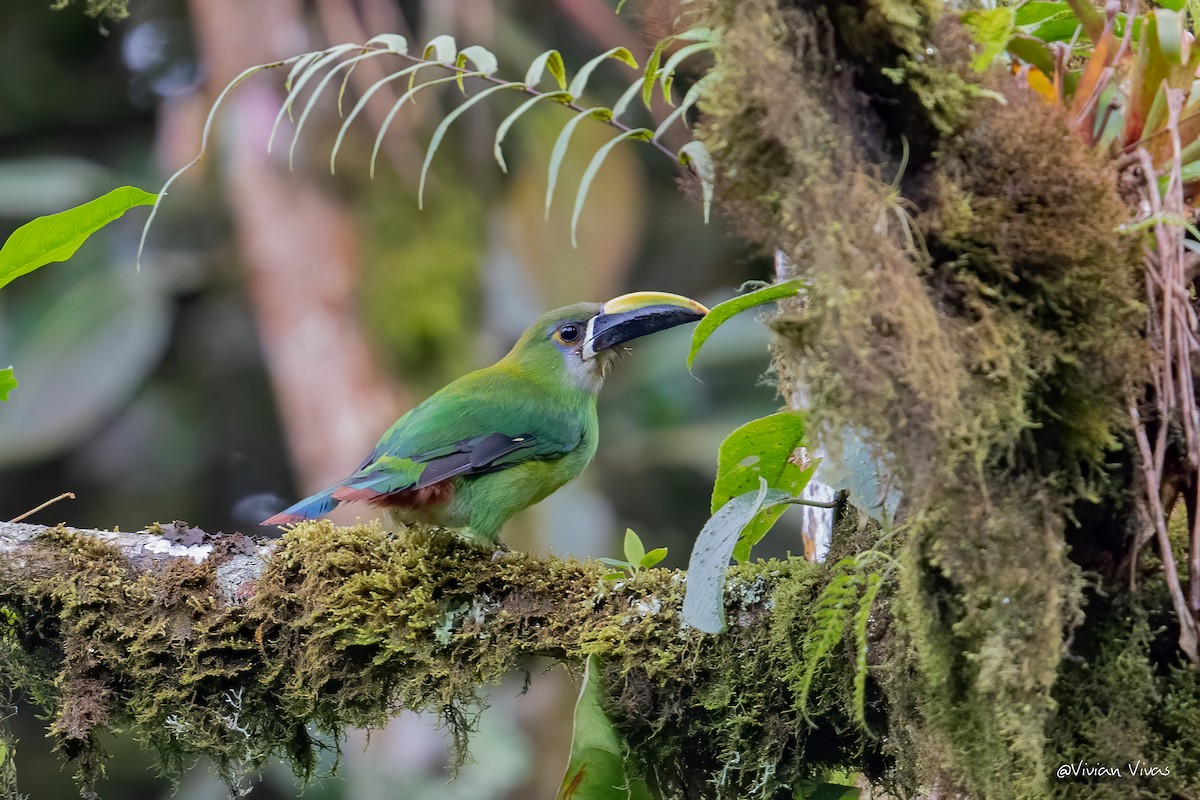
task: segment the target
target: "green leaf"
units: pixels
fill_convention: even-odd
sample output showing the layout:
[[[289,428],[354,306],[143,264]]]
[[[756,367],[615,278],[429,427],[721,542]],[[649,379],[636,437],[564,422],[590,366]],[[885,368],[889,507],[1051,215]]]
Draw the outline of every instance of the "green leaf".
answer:
[[[597,559],[599,562],[608,566],[623,568],[627,568],[631,566],[630,562],[617,559],[603,557]]]
[[[642,80],[639,78],[631,84],[612,107],[612,118],[615,120],[622,116],[625,112],[642,85]]]
[[[664,547],[660,547],[652,550],[647,553],[640,559],[639,564],[644,568],[651,568],[663,560],[668,553],[668,548]]]
[[[1015,25],[1022,27],[1040,22],[1052,16],[1065,13],[1071,14],[1069,5],[1063,0],[1056,0],[1052,2],[1048,2],[1041,0],[1032,0],[1019,5],[1015,12]]]
[[[557,800],[649,800],[650,795],[643,781],[630,781],[627,775],[624,760],[624,744],[602,706],[599,684],[601,667],[598,657],[593,654],[588,657],[583,681],[575,709],[570,756],[566,772],[557,795]]]
[[[719,633],[725,629],[724,606],[724,580],[729,561],[741,532],[754,520],[765,503],[789,498],[786,493],[769,489],[767,482],[760,478],[758,489],[733,498],[712,515],[697,537],[689,561],[683,609],[683,621],[688,625],[709,633]]]
[[[799,780],[793,784],[794,800],[859,800],[862,792],[856,787],[830,783],[822,783],[806,780]]]
[[[791,279],[784,282],[768,286],[736,297],[715,306],[700,322],[694,331],[687,362],[689,372],[699,351],[716,329],[740,312],[771,302],[797,295],[807,287],[807,282],[801,279]]]
[[[662,56],[666,48],[675,40],[675,36],[667,36],[657,42],[650,55],[645,66],[641,82],[642,88],[642,98],[644,105],[648,110],[652,110],[653,87],[659,76]]]
[[[1190,35],[1186,33],[1183,14],[1167,9],[1158,9],[1153,12],[1157,23],[1157,29],[1159,48],[1165,57],[1175,65],[1181,65],[1184,61],[1184,37]]]
[[[632,529],[627,528],[624,539],[623,550],[626,559],[632,565],[639,565],[646,554],[644,546],[639,536]]]
[[[805,422],[803,414],[797,411],[785,411],[752,421],[734,431],[721,443],[718,459],[718,470],[711,501],[711,511],[715,512],[732,498],[750,491],[764,479],[770,488],[781,490],[789,496],[798,496],[811,479],[816,464],[802,468],[792,460],[798,448],[804,444]],[[786,505],[777,505],[763,510],[742,532],[733,552],[733,557],[740,563],[747,562],[751,548],[763,538],[786,509]]]
[[[0,249],[0,287],[47,264],[69,259],[90,236],[134,207],[155,204],[157,196],[134,186],[122,186],[86,203],[65,211],[37,218],[18,228]]]
[[[686,128],[687,124],[686,113],[693,107],[707,89],[713,73],[708,73],[692,85],[679,106],[666,116],[655,131],[653,139],[658,140],[675,121],[682,118]],[[708,158],[707,163],[709,176],[708,193],[705,204],[705,221],[708,222],[708,208],[711,204],[711,189],[712,167],[711,158]],[[692,142],[684,148],[703,149],[705,157],[709,153],[702,143]],[[700,144],[702,148],[695,148],[695,144]],[[614,115],[616,112],[616,106],[614,106]]]
[[[388,52],[395,54],[406,55],[408,52],[408,44],[406,38],[402,35],[390,33],[386,33],[377,35],[370,39],[365,46],[370,47],[375,45],[379,45]]]
[[[388,52],[383,50],[375,50],[346,60],[334,66],[314,88],[296,124],[288,155],[289,169],[294,169],[294,153],[303,128],[308,118],[315,107],[321,94],[340,70],[348,68],[346,78],[357,63],[366,59],[377,57]],[[339,95],[339,109],[340,107],[340,93]]]
[[[704,221],[707,225],[709,221],[715,181],[715,167],[710,154],[703,142],[696,140],[686,144],[678,151],[677,156],[680,163],[684,165],[690,165],[701,183]]]
[[[576,99],[583,94],[591,74],[599,64],[608,59],[614,59],[622,62],[637,70],[639,64],[628,49],[624,47],[614,47],[588,61],[579,71],[568,87],[568,92]]]
[[[602,580],[608,581],[611,580],[619,580],[625,578],[627,575],[627,573],[618,571],[619,572],[613,572],[607,573],[602,576]]]
[[[18,382],[15,377],[13,367],[0,369],[0,401],[7,401],[10,391],[18,387]]]
[[[471,97],[447,114],[435,130],[426,154],[420,175],[418,199],[418,208],[423,210],[423,193],[428,171],[438,147],[451,124],[469,108],[494,93],[508,89],[519,89],[524,88],[524,84],[517,82],[510,82],[484,89]]]
[[[349,115],[345,119],[340,129],[331,152],[330,163],[331,174],[335,174],[335,166],[336,158],[345,137],[353,121],[363,110],[374,93],[386,84],[401,77],[415,73],[422,69],[437,66],[426,62],[420,62],[390,74],[378,80],[361,96]]]
[[[383,139],[389,126],[403,104],[419,92],[425,89],[457,80],[461,77],[473,76],[477,73],[468,73],[464,75],[457,73],[455,75],[431,80],[412,87],[395,102],[381,125],[374,144],[369,166],[369,175],[373,180],[377,158]]]
[[[673,54],[660,71],[663,99],[673,105],[671,97],[671,90],[676,70],[683,61],[696,53],[713,49],[716,43],[712,41],[700,41],[681,48]]]
[[[531,88],[535,88],[541,82],[544,72],[548,70],[557,83],[560,90],[566,90],[567,86],[565,67],[561,54],[556,50],[547,50],[538,56],[531,64],[526,74],[524,83]]]
[[[545,217],[548,219],[559,172],[566,153],[570,138],[578,124],[584,119],[590,117],[603,120],[608,120],[612,119],[612,113],[608,108],[600,107],[594,107],[580,112],[573,117],[564,125],[557,138],[553,147],[549,164],[548,181],[545,205]]]
[[[327,65],[341,57],[343,53],[358,47],[357,45],[343,44],[321,51],[319,58],[309,61],[303,70],[298,74],[298,78],[288,89],[288,93],[275,118],[268,139],[266,149],[268,153],[272,152],[273,142],[284,117],[290,115],[296,98],[309,81]],[[235,86],[247,75],[244,73],[226,87],[226,92]],[[209,117],[215,112],[217,104],[215,102]],[[202,153],[204,148],[202,143]]]
[[[581,211],[591,184],[608,153],[621,141],[632,138],[650,140],[653,136],[653,131],[645,128],[639,128],[624,132],[613,138],[599,148],[590,161],[582,177],[577,193],[571,223],[572,246],[577,247],[576,233]]]
[[[421,56],[424,60],[442,64],[454,64],[458,50],[456,42],[453,36],[443,34],[431,39],[426,45]]]
[[[484,47],[477,45],[471,45],[460,51],[456,58],[455,66],[461,69],[469,62],[475,66],[476,70],[486,76],[494,74],[498,69],[498,62],[494,54]],[[460,73],[458,83],[459,90],[465,94],[464,75]]]
[[[522,103],[502,121],[498,127],[494,142],[493,153],[502,171],[507,174],[507,166],[500,146],[508,131],[520,117],[540,101],[549,99],[561,102],[569,102],[570,95],[564,91],[537,94]]]
[[[968,29],[978,48],[975,56],[972,60],[972,69],[982,73],[1007,46],[1015,28],[1015,17],[1012,7],[1002,6],[995,8],[965,12],[961,17],[963,23]]]

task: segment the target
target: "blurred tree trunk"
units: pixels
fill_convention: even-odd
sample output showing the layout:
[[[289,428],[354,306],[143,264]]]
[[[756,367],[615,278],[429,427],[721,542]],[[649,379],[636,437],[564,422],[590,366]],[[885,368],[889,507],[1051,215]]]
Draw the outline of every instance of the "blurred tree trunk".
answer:
[[[218,120],[223,153],[221,173],[265,353],[301,491],[316,491],[348,473],[409,401],[377,363],[358,319],[356,292],[361,257],[355,220],[323,184],[301,171],[290,172],[283,154],[290,139],[290,126],[284,125],[272,156],[266,153],[266,142],[282,99],[273,88],[253,84],[231,97]],[[210,100],[244,68],[320,46],[310,41],[302,3],[294,0],[264,0],[248,4],[231,0],[197,0],[190,5],[198,46],[206,66]]]

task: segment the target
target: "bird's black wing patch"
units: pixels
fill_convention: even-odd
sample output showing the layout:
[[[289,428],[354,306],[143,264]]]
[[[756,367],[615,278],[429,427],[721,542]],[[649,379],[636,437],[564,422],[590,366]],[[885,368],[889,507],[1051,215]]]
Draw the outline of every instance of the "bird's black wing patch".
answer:
[[[425,463],[425,467],[413,489],[421,489],[451,477],[462,475],[482,474],[499,470],[520,460],[505,457],[524,451],[533,451],[539,446],[538,440],[533,435],[511,436],[499,432],[458,442],[453,452],[438,451],[436,455],[430,454],[413,456],[412,460]]]

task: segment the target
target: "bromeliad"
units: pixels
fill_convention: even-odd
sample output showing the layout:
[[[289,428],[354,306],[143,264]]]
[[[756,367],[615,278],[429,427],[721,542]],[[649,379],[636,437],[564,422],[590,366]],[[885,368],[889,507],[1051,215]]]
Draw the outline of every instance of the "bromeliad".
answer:
[[[323,515],[343,502],[363,501],[385,509],[396,522],[424,522],[459,528],[480,540],[495,541],[501,526],[518,511],[537,503],[580,474],[594,456],[598,442],[596,396],[625,341],[703,318],[708,309],[695,301],[672,293],[638,292],[603,303],[582,303],[551,311],[533,324],[501,361],[456,380],[404,415],[389,429],[359,468],[345,479],[266,520],[263,524],[291,523]]]

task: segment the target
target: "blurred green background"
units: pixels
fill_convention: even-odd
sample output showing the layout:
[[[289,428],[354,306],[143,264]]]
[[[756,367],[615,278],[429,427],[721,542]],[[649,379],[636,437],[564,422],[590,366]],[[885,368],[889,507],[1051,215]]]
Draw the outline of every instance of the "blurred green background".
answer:
[[[257,532],[256,521],[351,470],[392,420],[448,381],[503,354],[534,316],[556,306],[650,288],[687,294],[710,304],[728,298],[743,280],[768,277],[770,266],[725,233],[718,217],[708,227],[673,163],[648,147],[628,143],[611,152],[589,195],[576,249],[570,246],[569,213],[580,174],[613,129],[587,121],[575,135],[548,221],[542,211],[550,146],[569,113],[549,103],[527,114],[505,139],[508,175],[492,160],[493,131],[520,98],[501,96],[464,114],[438,152],[422,212],[416,208],[416,178],[432,129],[457,100],[452,86],[403,110],[387,134],[374,182],[366,166],[379,121],[397,95],[381,92],[346,140],[333,178],[326,166],[339,123],[334,93],[319,103],[287,171],[288,122],[270,157],[263,144],[280,102],[283,73],[271,72],[246,82],[217,119],[208,157],[173,188],[150,235],[140,273],[134,267],[144,208],[101,232],[71,260],[23,277],[0,293],[0,365],[13,365],[22,384],[0,408],[0,518],[9,519],[65,491],[77,494],[27,521],[129,529],[182,518],[207,530]],[[562,51],[570,72],[610,46],[627,45],[641,62],[670,21],[670,4],[630,2],[619,17],[611,0],[492,2],[485,0],[254,0],[133,0],[126,21],[96,21],[74,6],[52,12],[49,2],[0,1],[0,234],[129,182],[152,191],[197,151],[206,111],[226,81],[252,64],[391,30],[420,43],[442,32],[495,51],[504,76],[519,79],[534,56],[550,46]],[[779,406],[768,381],[767,332],[749,314],[722,328],[700,357],[694,380],[684,366],[690,327],[640,341],[600,397],[601,442],[596,462],[581,479],[510,523],[503,536],[513,547],[581,556],[618,555],[624,527],[636,529],[649,547],[668,546],[667,567],[684,567],[692,539],[706,519],[718,443],[733,428]],[[445,740],[428,719],[407,715],[380,731],[351,733],[338,774],[303,790],[315,798],[531,798],[552,796],[566,762],[574,688],[565,672],[534,663],[527,693],[521,675],[491,691],[472,750],[475,762],[447,784]],[[7,721],[17,735],[19,787],[33,800],[75,796],[70,771],[50,749],[35,709],[22,706]],[[132,739],[114,740],[102,797],[166,797],[172,789]],[[614,61],[597,70],[588,94],[609,106],[637,74]],[[280,768],[258,777],[252,798],[294,797],[301,788]],[[201,766],[184,779],[179,798],[220,798],[226,791]],[[348,90],[355,98],[376,76],[356,73]],[[786,527],[765,544],[786,547],[794,532]],[[689,135],[681,127],[666,138],[676,149]]]

